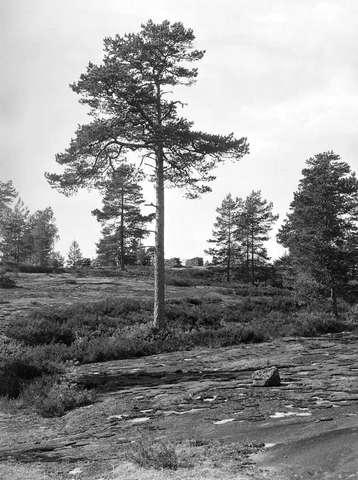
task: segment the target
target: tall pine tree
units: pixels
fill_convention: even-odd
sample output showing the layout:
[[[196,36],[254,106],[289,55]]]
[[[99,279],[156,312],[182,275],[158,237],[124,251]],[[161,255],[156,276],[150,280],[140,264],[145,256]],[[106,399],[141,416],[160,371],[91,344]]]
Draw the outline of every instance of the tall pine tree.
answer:
[[[319,283],[324,285],[331,290],[332,307],[334,314],[338,315],[337,302],[337,295],[357,265],[358,257],[358,180],[347,163],[341,161],[339,156],[331,151],[315,155],[306,161],[307,166],[302,172],[303,176],[290,206],[290,211],[278,234],[278,239],[289,251],[297,271],[309,272]]]
[[[194,130],[193,123],[182,117],[178,109],[184,105],[171,96],[175,86],[192,85],[197,77],[197,68],[191,68],[191,64],[201,59],[205,52],[193,49],[194,35],[192,29],[185,29],[181,22],[171,24],[168,20],[158,24],[150,20],[144,25],[139,33],[104,39],[105,51],[103,63],[99,65],[89,63],[87,70],[71,88],[82,97],[80,101],[90,107],[92,122],[79,127],[68,149],[56,158],[57,162],[65,167],[63,174],[48,174],[47,177],[51,184],[65,193],[70,193],[81,187],[94,186],[113,165],[125,160],[127,151],[136,152],[151,165],[152,180],[155,184],[156,204],[154,283],[154,327],[165,328],[164,318],[165,287],[164,252],[164,193],[165,183],[186,189],[191,197],[210,190],[207,183],[215,179],[211,172],[214,167],[228,158],[238,160],[249,151],[246,138],[235,139],[233,134],[225,135],[216,135]]]

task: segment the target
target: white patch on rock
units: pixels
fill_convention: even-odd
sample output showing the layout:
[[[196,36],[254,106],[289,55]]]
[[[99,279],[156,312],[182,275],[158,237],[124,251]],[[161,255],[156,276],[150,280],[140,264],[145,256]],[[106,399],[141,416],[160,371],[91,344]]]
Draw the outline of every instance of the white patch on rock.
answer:
[[[265,443],[264,448],[267,449],[274,447],[276,444],[277,443]]]
[[[110,420],[122,420],[124,417],[124,415],[112,415],[107,418]]]
[[[270,418],[276,419],[278,418],[282,418],[292,416],[311,416],[312,414],[312,413],[308,411],[304,411],[298,412],[291,411],[289,412],[276,412],[272,415],[270,415]]]
[[[217,396],[216,394],[214,397],[209,397],[202,400],[205,402],[214,402],[216,400]]]
[[[225,424],[231,422],[235,420],[234,418],[227,418],[229,419],[225,419],[217,421],[214,422],[215,425],[220,425]]]
[[[72,476],[78,475],[82,473],[82,469],[78,467],[74,469],[67,473],[70,475],[74,475]]]
[[[200,411],[204,409],[202,408],[194,408],[189,410],[183,411],[169,411],[165,412],[165,415],[181,415],[194,413]]]
[[[139,417],[137,418],[131,419],[130,422],[134,424],[144,423],[150,420],[150,417]]]

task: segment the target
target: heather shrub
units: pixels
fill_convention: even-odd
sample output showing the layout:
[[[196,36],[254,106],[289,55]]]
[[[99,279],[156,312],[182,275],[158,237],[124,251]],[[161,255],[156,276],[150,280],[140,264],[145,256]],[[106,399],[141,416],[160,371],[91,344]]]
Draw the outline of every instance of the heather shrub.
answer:
[[[95,396],[94,391],[86,390],[81,389],[75,385],[63,379],[54,377],[42,377],[29,385],[22,394],[22,398],[25,403],[34,405],[36,411],[45,417],[57,417],[62,416],[68,411],[78,407],[91,404],[95,401]]]
[[[138,439],[128,450],[126,455],[128,460],[143,468],[153,468],[159,470],[166,469],[173,470],[177,470],[179,463],[178,457],[174,447],[169,441],[155,441],[152,439]]]
[[[332,313],[320,312],[311,312],[303,311],[295,314],[293,325],[293,334],[303,336],[315,336],[328,333],[336,333],[344,331],[347,327],[345,322],[335,317]]]
[[[24,347],[21,343],[6,339],[2,339],[0,343],[0,395],[15,398],[20,394],[24,387],[29,381],[46,374],[56,374],[62,371],[62,366],[59,360],[60,355],[49,355],[48,351],[41,349],[41,347],[33,348]]]

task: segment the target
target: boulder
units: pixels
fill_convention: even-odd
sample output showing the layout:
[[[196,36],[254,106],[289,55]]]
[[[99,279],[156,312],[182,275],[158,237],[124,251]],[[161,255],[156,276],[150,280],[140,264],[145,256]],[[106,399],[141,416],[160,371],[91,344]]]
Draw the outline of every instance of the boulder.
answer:
[[[252,378],[253,382],[253,386],[264,387],[272,387],[281,385],[281,381],[279,371],[277,367],[274,366],[272,367],[258,370],[253,373]]]

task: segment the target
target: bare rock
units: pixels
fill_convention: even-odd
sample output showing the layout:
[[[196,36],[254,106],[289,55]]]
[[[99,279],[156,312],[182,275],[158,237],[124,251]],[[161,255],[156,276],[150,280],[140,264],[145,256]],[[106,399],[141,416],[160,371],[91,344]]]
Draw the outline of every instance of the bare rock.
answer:
[[[281,385],[281,381],[279,372],[278,368],[274,366],[269,368],[262,369],[254,372],[252,376],[253,386],[264,387],[272,387]]]

